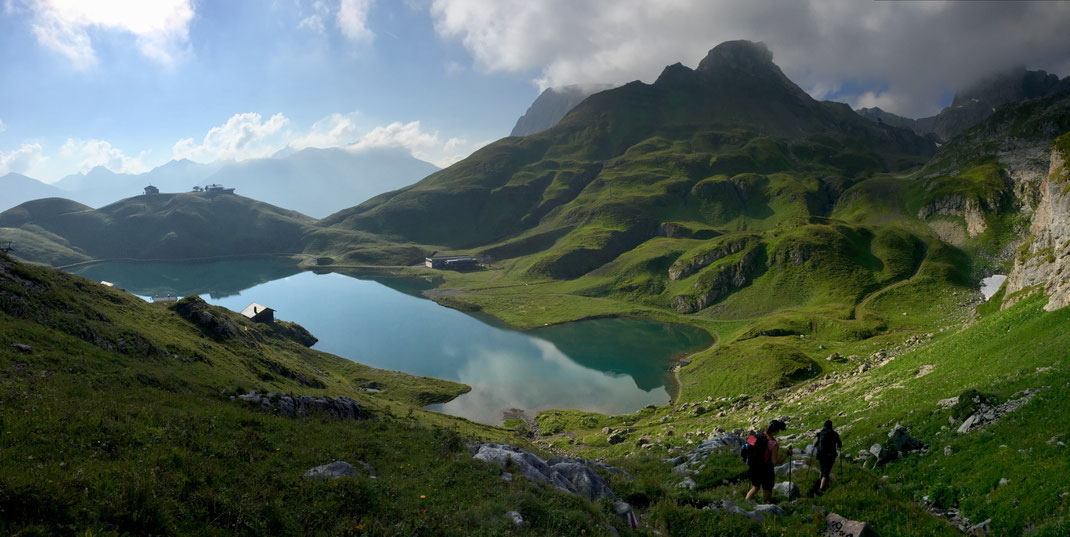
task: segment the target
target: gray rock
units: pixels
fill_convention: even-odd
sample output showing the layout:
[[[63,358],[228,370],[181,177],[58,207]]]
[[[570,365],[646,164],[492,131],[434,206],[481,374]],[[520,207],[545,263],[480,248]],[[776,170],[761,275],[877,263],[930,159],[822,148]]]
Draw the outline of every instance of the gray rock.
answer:
[[[611,499],[615,498],[613,491],[605,481],[587,466],[577,463],[558,463],[550,468],[566,478],[576,494],[592,499]]]
[[[10,346],[15,350],[24,353],[28,354],[33,352],[32,346],[20,343],[14,343]]]
[[[337,479],[342,477],[346,477],[358,474],[357,468],[344,461],[335,461],[328,464],[316,467],[309,470],[305,473],[303,477],[311,479]]]
[[[972,526],[965,532],[967,536],[974,537],[987,537],[990,532],[990,526],[991,520],[990,518],[982,522]]]
[[[611,525],[607,525],[605,528],[608,534],[612,536],[613,537],[619,537],[619,532],[615,527]]]
[[[779,494],[784,497],[789,501],[799,497],[800,493],[798,486],[791,482],[779,482],[774,487],[774,492]]]
[[[690,477],[685,477],[683,481],[677,485],[678,488],[682,488],[690,490],[694,490],[698,484]]]
[[[503,481],[510,482],[513,480],[513,475],[508,472],[504,472],[501,474],[501,478]]]
[[[864,522],[852,521],[834,513],[829,513],[826,517],[826,528],[824,534],[827,537],[876,537],[876,533]]]
[[[473,459],[495,464],[504,467],[508,464],[514,472],[518,471],[530,479],[548,484],[568,493],[577,494],[593,499],[614,499],[615,495],[607,483],[586,464],[580,459],[550,459],[555,462],[552,466],[535,455],[512,446],[493,444],[483,444],[473,448]],[[602,466],[627,475],[623,472],[607,465]]]
[[[785,514],[784,510],[775,504],[757,504],[753,513],[757,514],[760,521],[767,517],[774,516],[781,516]]]
[[[999,482],[999,485],[1002,486],[1006,485],[1010,483],[1010,480],[1006,478],[1001,478]]]
[[[896,426],[889,432],[888,436],[891,440],[896,450],[900,453],[906,453],[919,450],[924,447],[924,443],[916,438],[912,437],[904,426],[900,424],[896,424]]]
[[[520,528],[524,527],[524,520],[520,513],[516,511],[506,511],[506,516],[511,519],[512,522],[515,527]]]
[[[263,409],[269,411],[277,410],[281,414],[288,417],[303,417],[315,413],[325,414],[341,420],[352,420],[367,419],[373,417],[371,413],[356,401],[348,397],[293,396],[273,391],[263,395],[254,390],[242,395],[238,395],[238,399],[259,405]]]
[[[952,446],[948,445],[944,448],[943,452],[945,456],[951,456],[954,452]]]
[[[789,461],[775,468],[775,474],[778,476],[789,476],[789,468],[792,474],[803,469],[808,465],[805,461],[797,460]]]

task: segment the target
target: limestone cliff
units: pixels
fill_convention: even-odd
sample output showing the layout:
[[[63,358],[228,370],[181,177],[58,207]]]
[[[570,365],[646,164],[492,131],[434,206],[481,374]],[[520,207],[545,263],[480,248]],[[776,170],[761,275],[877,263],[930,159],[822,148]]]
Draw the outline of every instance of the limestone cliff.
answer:
[[[1056,140],[1055,146],[1052,150],[1048,176],[1040,185],[1040,200],[1032,219],[1030,238],[1021,248],[1013,270],[1009,276],[1006,285],[1006,299],[1003,306],[1008,307],[1021,298],[1014,293],[1036,286],[1051,297],[1044,309],[1050,311],[1070,305],[1070,164],[1070,131]]]

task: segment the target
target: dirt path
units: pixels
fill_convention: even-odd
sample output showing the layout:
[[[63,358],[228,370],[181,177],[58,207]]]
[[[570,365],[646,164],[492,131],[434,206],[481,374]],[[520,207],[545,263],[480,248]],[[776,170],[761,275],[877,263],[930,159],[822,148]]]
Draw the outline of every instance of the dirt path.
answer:
[[[865,296],[862,300],[858,302],[852,310],[850,318],[857,319],[859,315],[868,305],[872,301],[879,296],[887,292],[912,282],[917,277],[921,267],[927,258],[927,247],[925,247],[920,258],[913,271],[907,278],[874,291]]]

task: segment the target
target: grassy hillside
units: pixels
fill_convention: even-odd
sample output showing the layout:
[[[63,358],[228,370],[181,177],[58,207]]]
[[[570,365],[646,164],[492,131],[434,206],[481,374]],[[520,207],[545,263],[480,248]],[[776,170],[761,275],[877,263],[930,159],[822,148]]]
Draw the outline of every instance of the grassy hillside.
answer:
[[[291,322],[261,325],[192,297],[169,307],[144,302],[128,294],[49,269],[19,264],[0,254],[0,469],[0,534],[9,535],[497,535],[513,528],[507,510],[519,510],[527,520],[526,535],[596,535],[606,524],[623,524],[599,504],[524,481],[504,482],[498,468],[473,461],[465,444],[482,440],[524,442],[507,431],[421,410],[420,405],[448,400],[469,389],[456,383],[380,370],[306,348],[310,336]],[[291,419],[230,398],[251,389],[306,395],[350,396],[364,406],[371,419],[339,422],[325,415]],[[307,469],[336,460],[368,464],[376,473],[334,481],[312,481],[301,477]]]
[[[236,195],[210,196],[198,193],[145,195],[129,198],[95,210],[68,200],[53,198],[28,202],[0,214],[0,229],[13,228],[36,234],[37,240],[29,240],[23,235],[9,230],[0,234],[0,239],[18,242],[16,254],[23,258],[51,264],[63,264],[79,255],[91,258],[182,259],[232,255],[300,252],[304,247],[304,237],[313,227],[315,220],[300,214]]]

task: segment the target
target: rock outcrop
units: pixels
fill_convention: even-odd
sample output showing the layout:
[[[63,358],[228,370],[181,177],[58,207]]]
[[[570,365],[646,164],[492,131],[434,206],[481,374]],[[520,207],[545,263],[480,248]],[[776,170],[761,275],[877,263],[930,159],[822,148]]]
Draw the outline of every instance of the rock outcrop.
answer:
[[[377,478],[376,472],[371,466],[366,463],[358,461],[359,468],[344,461],[335,461],[330,463],[312,468],[302,476],[309,479],[336,479],[361,474],[361,470],[371,478]]]
[[[1050,297],[1045,307],[1048,312],[1070,305],[1070,133],[1066,133],[1057,139],[1051,153],[1048,176],[1040,185],[1040,201],[1032,218],[1030,239],[1020,250],[1013,269],[1007,277],[1004,308],[1011,306],[1023,297],[1024,293],[1015,295],[1020,291],[1033,287],[1039,287]]]
[[[979,405],[975,412],[968,416],[958,428],[957,432],[961,434],[966,434],[973,430],[981,428],[996,422],[1006,415],[1020,408],[1029,402],[1035,395],[1038,390],[1024,390],[1013,395],[1015,398],[994,406],[985,404]]]
[[[262,394],[254,390],[242,395],[235,396],[237,399],[258,405],[265,410],[278,412],[286,417],[302,417],[318,413],[328,415],[340,420],[352,420],[367,419],[373,417],[372,413],[366,409],[356,401],[347,397],[293,396],[274,391]]]
[[[761,269],[759,261],[764,257],[764,245],[758,244],[745,251],[738,261],[713,267],[698,276],[697,281],[693,284],[694,294],[682,295],[676,295],[672,300],[672,307],[677,311],[683,313],[692,313],[702,310],[723,298],[733,291],[749,284],[751,280]]]
[[[786,513],[779,506],[772,504],[758,504],[753,511],[748,511],[728,500],[723,499],[703,507],[703,509],[719,511],[730,514],[736,514],[744,516],[757,522],[761,522],[769,517],[780,516]]]
[[[591,466],[599,467],[611,473],[627,474],[611,466],[600,463],[595,464],[582,459],[552,458],[546,461],[531,453],[509,445],[483,444],[472,448],[474,459],[510,468],[534,481],[549,484],[567,493],[580,495],[592,499],[617,499],[606,481],[592,470]]]

